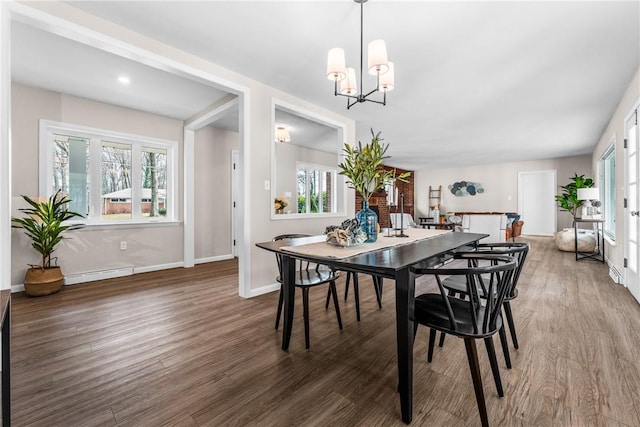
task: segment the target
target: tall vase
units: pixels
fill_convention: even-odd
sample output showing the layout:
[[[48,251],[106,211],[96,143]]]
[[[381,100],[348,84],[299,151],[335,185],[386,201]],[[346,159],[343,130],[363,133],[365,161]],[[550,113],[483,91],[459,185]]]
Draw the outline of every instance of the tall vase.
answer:
[[[371,242],[375,242],[377,239],[377,227],[378,219],[377,215],[374,211],[369,208],[369,203],[364,200],[362,209],[356,215],[356,219],[360,222],[360,226],[362,230],[367,236],[365,243]]]

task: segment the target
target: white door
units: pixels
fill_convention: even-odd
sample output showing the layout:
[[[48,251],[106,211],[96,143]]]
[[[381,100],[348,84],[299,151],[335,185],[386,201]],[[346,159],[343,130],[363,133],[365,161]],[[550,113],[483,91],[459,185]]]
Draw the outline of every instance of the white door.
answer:
[[[545,170],[541,171],[518,172],[518,211],[524,224],[522,234],[531,235],[553,236],[557,229],[557,212],[555,198],[556,192],[557,174],[557,170]]]
[[[237,258],[238,254],[238,249],[237,251],[238,244],[236,227],[239,222],[236,216],[238,214],[237,203],[239,196],[238,192],[239,184],[239,154],[237,150],[232,150],[231,157],[231,180],[232,186],[231,193],[232,197],[231,206],[232,211],[231,214],[231,241],[232,255]]]
[[[625,171],[626,180],[625,184],[627,197],[627,208],[625,211],[625,226],[626,234],[625,255],[626,261],[625,284],[635,298],[640,302],[640,283],[638,271],[639,261],[638,257],[639,255],[638,246],[640,241],[639,204],[638,206],[640,186],[638,181],[639,137],[637,118],[638,114],[637,108],[625,123],[626,148],[625,153],[626,166]]]

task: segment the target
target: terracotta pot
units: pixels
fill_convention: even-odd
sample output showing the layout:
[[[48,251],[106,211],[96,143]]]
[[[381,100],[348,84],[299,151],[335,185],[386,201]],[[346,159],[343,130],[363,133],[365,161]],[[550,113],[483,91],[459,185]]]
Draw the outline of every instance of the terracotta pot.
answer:
[[[24,281],[25,293],[30,296],[42,296],[52,294],[60,291],[64,283],[64,276],[60,267],[53,267],[43,268],[35,267],[27,270]]]

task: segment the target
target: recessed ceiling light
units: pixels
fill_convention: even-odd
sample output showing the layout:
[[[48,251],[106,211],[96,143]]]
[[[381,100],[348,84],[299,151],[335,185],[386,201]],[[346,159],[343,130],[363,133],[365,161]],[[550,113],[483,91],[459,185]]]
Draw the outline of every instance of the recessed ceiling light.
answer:
[[[117,81],[124,85],[128,85],[130,82],[130,78],[126,76],[119,76]]]

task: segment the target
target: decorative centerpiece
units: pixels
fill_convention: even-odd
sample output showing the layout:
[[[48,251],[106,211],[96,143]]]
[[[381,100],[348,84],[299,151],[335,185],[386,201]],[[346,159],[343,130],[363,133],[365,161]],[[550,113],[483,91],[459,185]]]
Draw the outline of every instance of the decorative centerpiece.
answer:
[[[286,198],[279,196],[274,198],[274,208],[276,213],[281,214],[282,214],[284,209],[288,206],[288,202]]]
[[[376,133],[371,129],[372,137],[371,143],[363,145],[360,141],[356,147],[345,143],[344,148],[345,157],[343,162],[339,164],[340,174],[347,178],[347,184],[362,196],[363,202],[362,210],[355,215],[367,237],[365,242],[375,242],[377,238],[377,229],[378,219],[376,213],[369,208],[369,200],[372,194],[384,188],[385,184],[394,179],[406,182],[411,172],[406,172],[396,176],[396,169],[385,169],[381,163],[390,156],[385,155],[389,147],[388,144],[381,145],[380,132]]]
[[[358,220],[356,219],[349,219],[344,221],[340,226],[329,226],[325,229],[326,239],[327,242],[335,245],[345,247],[358,245],[362,243],[367,239],[367,235],[362,229]]]
[[[51,294],[57,292],[62,288],[64,281],[64,276],[59,266],[52,264],[52,260],[57,265],[57,257],[52,258],[52,253],[63,238],[63,233],[68,230],[80,228],[81,224],[63,225],[64,222],[76,217],[83,217],[78,213],[68,210],[70,200],[65,193],[58,191],[44,201],[38,201],[23,195],[22,198],[31,206],[27,208],[22,208],[18,210],[26,215],[21,218],[12,218],[12,228],[22,228],[27,236],[31,239],[31,245],[41,256],[41,265],[31,265],[26,273],[24,281],[25,293],[31,296],[38,296]]]

